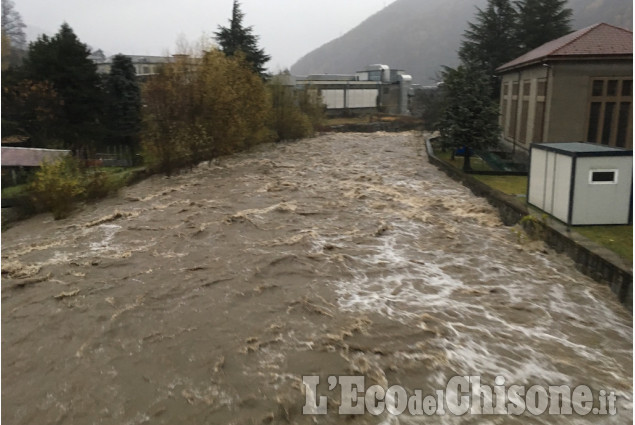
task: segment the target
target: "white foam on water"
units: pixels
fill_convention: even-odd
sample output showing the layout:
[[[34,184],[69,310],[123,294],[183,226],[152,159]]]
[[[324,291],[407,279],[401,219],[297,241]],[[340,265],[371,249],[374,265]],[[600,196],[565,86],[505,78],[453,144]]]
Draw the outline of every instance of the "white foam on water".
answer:
[[[112,241],[117,233],[121,229],[121,225],[111,224],[102,224],[96,227],[100,230],[103,231],[104,235],[103,239],[95,242],[91,242],[89,246],[91,251],[101,253],[109,251],[121,249],[119,246],[112,245]]]

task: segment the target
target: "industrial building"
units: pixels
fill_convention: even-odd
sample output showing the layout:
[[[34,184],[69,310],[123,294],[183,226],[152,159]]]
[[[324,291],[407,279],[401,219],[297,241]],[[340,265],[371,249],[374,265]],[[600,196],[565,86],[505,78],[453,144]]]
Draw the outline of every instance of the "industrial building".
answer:
[[[321,97],[327,109],[327,114],[334,115],[345,113],[358,114],[382,112],[399,115],[409,115],[408,98],[412,84],[412,77],[401,70],[395,70],[386,65],[368,65],[364,70],[358,71],[354,74],[317,74],[305,76],[287,76],[285,84],[293,86],[299,90],[315,90]]]

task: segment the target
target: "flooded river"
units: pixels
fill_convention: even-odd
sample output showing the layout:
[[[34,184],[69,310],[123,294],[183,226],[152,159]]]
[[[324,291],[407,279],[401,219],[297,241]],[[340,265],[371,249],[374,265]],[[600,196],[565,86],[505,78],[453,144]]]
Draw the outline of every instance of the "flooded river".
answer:
[[[422,138],[414,133],[330,134],[294,143],[261,146],[252,151],[224,158],[170,179],[158,175],[122,191],[119,196],[86,206],[66,220],[56,221],[44,214],[17,224],[2,233],[2,421],[7,424],[211,424],[312,423],[391,424],[554,424],[629,423],[632,419],[632,318],[606,288],[576,271],[571,261],[536,242],[526,242],[514,228],[504,227],[492,206],[427,163]],[[496,376],[503,376],[506,386],[588,385],[596,397],[600,390],[616,395],[617,415],[515,416],[436,415],[428,417],[407,412],[340,416],[341,387],[330,385],[329,376],[364,376],[366,387],[400,385],[410,393],[436,394],[454,376],[479,375],[483,384],[494,385]],[[319,400],[327,396],[327,415],[302,415],[306,399]],[[315,391],[303,384],[302,376],[320,376],[320,384]]]

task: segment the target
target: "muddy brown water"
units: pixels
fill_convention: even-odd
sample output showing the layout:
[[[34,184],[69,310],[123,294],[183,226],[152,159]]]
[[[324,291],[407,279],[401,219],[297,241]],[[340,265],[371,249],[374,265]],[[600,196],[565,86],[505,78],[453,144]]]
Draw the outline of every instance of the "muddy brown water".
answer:
[[[125,189],[119,196],[88,206],[59,222],[44,214],[17,224],[2,233],[2,420],[8,424],[124,424],[165,423],[224,424],[297,423],[412,424],[416,423],[475,424],[626,423],[632,421],[632,318],[614,299],[609,289],[576,271],[571,261],[538,243],[525,241],[514,228],[503,226],[492,206],[427,163],[422,138],[415,133],[326,135],[293,143],[263,146],[249,152],[222,159],[169,179],[157,176]],[[302,416],[305,397],[302,375],[319,375],[323,384],[329,375],[363,375],[369,385],[399,385],[433,395],[454,375],[479,375],[492,386],[496,375],[504,376],[508,385],[588,385],[594,390],[616,391],[618,414],[614,416],[397,416],[337,416],[339,395],[320,384],[320,395],[329,396],[327,416]]]

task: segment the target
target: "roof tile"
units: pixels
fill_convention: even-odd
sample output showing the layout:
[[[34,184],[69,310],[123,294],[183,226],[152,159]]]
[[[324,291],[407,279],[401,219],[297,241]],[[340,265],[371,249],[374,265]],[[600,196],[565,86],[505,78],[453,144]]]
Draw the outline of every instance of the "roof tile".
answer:
[[[581,56],[628,55],[633,53],[633,35],[632,31],[617,27],[604,23],[600,23],[571,33],[560,38],[550,41],[523,55],[499,67],[498,72],[550,58],[574,56]]]

